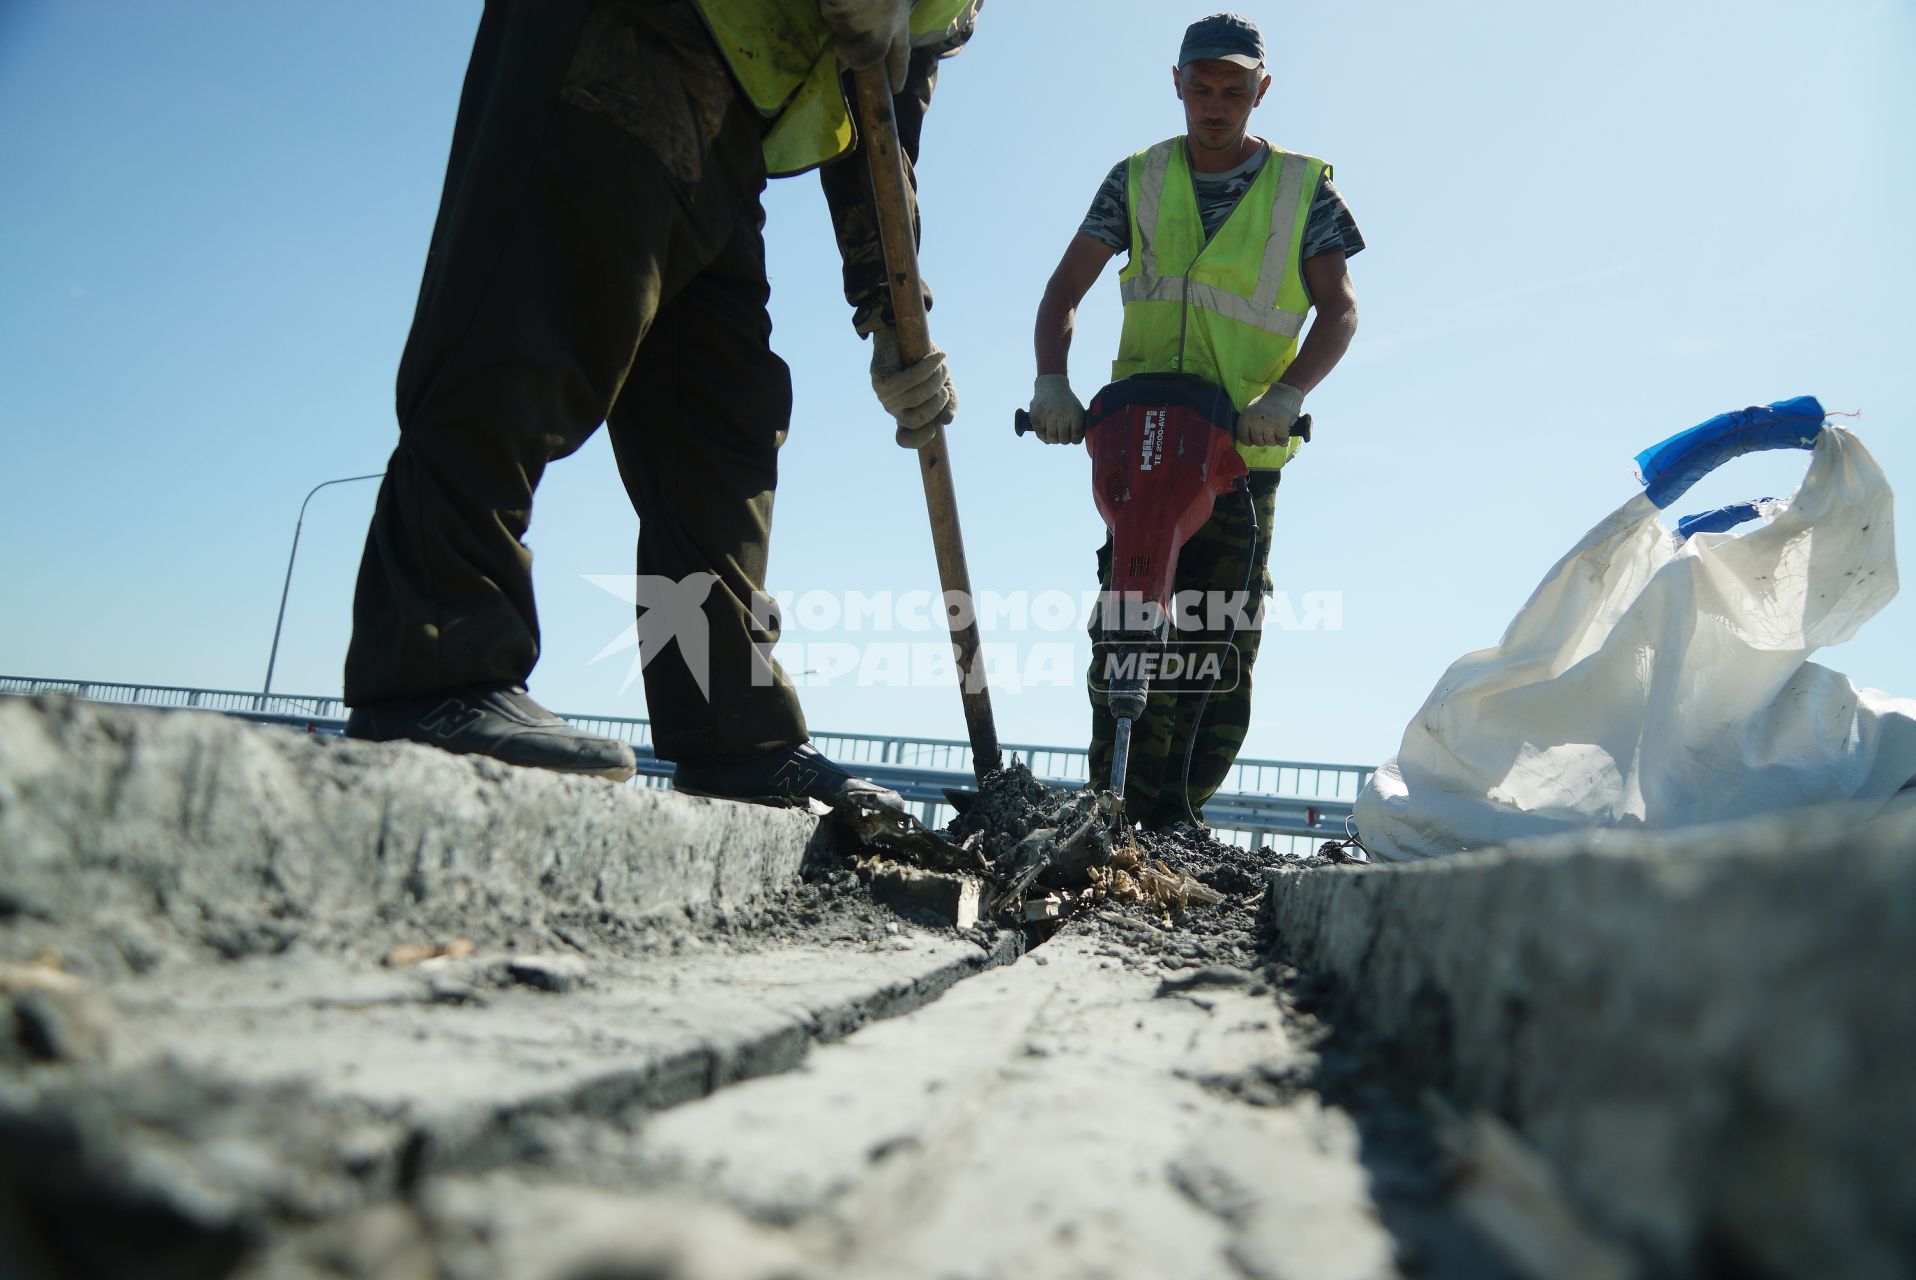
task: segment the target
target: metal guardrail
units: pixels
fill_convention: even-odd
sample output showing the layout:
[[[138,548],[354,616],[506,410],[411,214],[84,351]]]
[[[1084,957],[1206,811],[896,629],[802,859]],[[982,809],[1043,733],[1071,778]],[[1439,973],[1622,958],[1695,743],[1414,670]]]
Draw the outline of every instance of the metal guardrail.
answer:
[[[1220,837],[1253,847],[1283,840],[1283,851],[1305,851],[1324,840],[1342,838],[1356,797],[1374,770],[1367,766],[1264,759],[1239,759],[1202,815]],[[0,695],[60,694],[100,701],[164,708],[199,709],[321,733],[343,733],[347,708],[337,696],[273,694],[148,684],[0,676]],[[970,747],[967,741],[850,733],[814,733],[813,742],[822,752],[873,781],[896,789],[931,827],[943,826],[953,815],[946,789],[974,789]],[[581,729],[630,742],[638,758],[638,785],[669,786],[674,766],[654,754],[649,721],[644,718],[560,713]],[[1090,775],[1087,749],[1005,742],[1005,757],[1020,759],[1041,781],[1065,787],[1084,786]]]

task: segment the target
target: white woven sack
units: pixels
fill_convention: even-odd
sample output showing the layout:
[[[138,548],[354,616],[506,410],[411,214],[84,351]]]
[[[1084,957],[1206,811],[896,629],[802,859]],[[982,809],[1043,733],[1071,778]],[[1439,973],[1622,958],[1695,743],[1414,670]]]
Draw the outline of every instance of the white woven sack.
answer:
[[[1837,800],[1887,800],[1916,778],[1916,700],[1854,687],[1846,676],[1806,660],[1816,649],[1851,638],[1897,591],[1890,486],[1855,435],[1827,425],[1817,434],[1808,473],[1793,498],[1762,505],[1763,523],[1744,532],[1705,533],[1683,539],[1663,528],[1649,494],[1638,494],[1592,530],[1550,572],[1495,647],[1465,655],[1449,668],[1406,731],[1399,752],[1374,775],[1356,803],[1356,830],[1373,855],[1388,861],[1432,857],[1575,828],[1602,826],[1678,827]]]

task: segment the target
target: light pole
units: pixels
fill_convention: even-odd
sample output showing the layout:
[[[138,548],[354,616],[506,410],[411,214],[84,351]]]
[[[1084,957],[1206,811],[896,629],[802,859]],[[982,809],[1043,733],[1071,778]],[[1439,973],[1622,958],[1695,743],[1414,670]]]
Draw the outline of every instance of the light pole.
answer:
[[[309,491],[301,505],[288,562],[269,660],[263,687],[255,709],[262,710],[270,690],[289,592],[291,579],[306,506],[321,489],[333,485],[382,478],[383,472],[335,479],[322,482]]]

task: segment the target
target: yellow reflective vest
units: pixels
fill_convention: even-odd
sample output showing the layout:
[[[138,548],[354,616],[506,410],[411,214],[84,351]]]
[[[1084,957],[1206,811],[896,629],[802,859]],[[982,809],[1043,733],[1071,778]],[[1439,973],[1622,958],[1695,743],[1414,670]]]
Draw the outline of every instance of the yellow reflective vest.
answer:
[[[773,120],[763,144],[768,174],[777,177],[802,172],[842,154],[853,145],[853,123],[841,88],[831,32],[819,13],[818,0],[699,0],[700,10],[732,72],[758,111]],[[917,0],[912,9],[910,27],[914,47],[942,44],[969,30],[984,0]]]
[[[1132,254],[1119,276],[1124,320],[1112,380],[1141,373],[1181,371],[1198,374],[1225,388],[1239,411],[1268,388],[1292,362],[1311,305],[1301,274],[1300,255],[1308,213],[1321,177],[1330,169],[1325,161],[1273,148],[1250,188],[1208,242],[1201,224],[1185,139],[1181,135],[1134,154],[1128,162],[1127,192]],[[1275,470],[1294,457],[1300,442],[1293,438],[1286,446],[1237,446],[1250,468]]]

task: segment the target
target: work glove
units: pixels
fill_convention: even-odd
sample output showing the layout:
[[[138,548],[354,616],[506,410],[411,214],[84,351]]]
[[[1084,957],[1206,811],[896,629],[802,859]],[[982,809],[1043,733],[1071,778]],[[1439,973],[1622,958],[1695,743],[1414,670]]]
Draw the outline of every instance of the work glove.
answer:
[[[902,89],[906,79],[911,49],[909,26],[912,0],[819,0],[820,13],[835,37],[837,55],[844,65],[854,70],[883,65],[886,69],[891,89],[895,93]]]
[[[1271,384],[1267,391],[1250,402],[1239,415],[1234,436],[1241,443],[1254,446],[1281,446],[1288,442],[1291,430],[1300,414],[1304,392],[1286,383],[1279,382]]]
[[[1049,444],[1077,444],[1083,440],[1085,432],[1085,408],[1071,390],[1066,374],[1038,374],[1034,386],[1034,393],[1029,412],[1032,428],[1043,442]]]
[[[896,330],[886,326],[872,331],[871,383],[883,408],[897,420],[896,441],[902,447],[918,449],[929,444],[937,428],[954,420],[957,400],[944,353],[934,345],[927,356],[909,366],[901,367]]]

